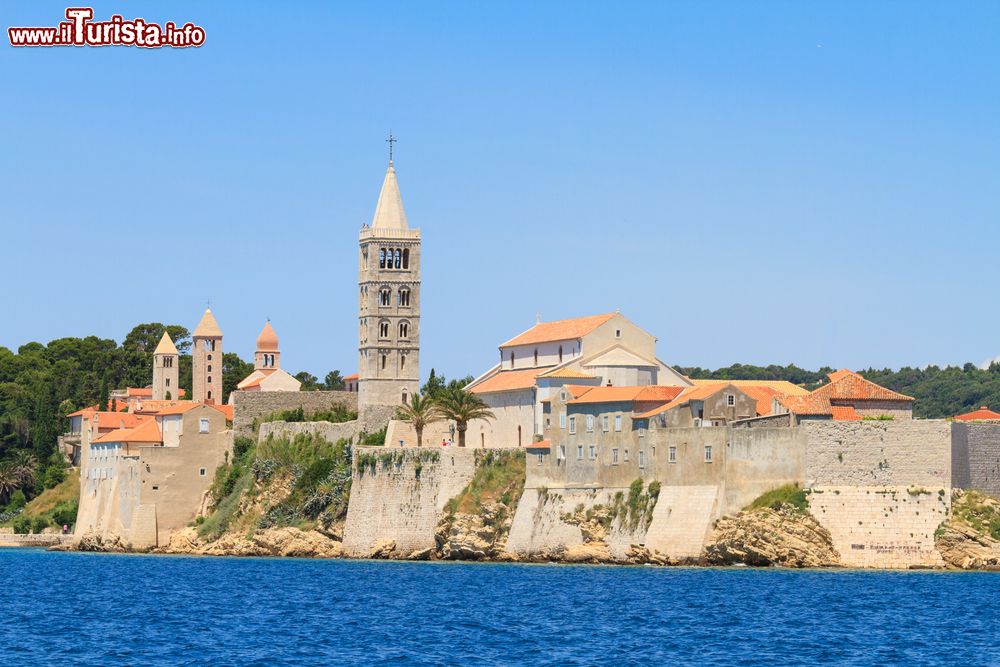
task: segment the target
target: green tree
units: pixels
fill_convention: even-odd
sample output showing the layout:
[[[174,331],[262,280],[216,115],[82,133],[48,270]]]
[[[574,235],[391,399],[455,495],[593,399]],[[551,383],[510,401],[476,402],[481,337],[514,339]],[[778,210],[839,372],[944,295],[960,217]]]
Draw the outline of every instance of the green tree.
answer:
[[[456,428],[459,434],[459,447],[466,447],[466,433],[469,421],[476,419],[494,419],[495,415],[483,401],[476,395],[461,388],[452,387],[441,392],[434,399],[438,404],[442,417],[456,422]]]
[[[301,382],[301,390],[306,391],[315,391],[319,389],[319,383],[317,377],[305,371],[302,371],[295,375],[294,377]]]
[[[12,494],[20,488],[19,478],[14,465],[9,462],[0,462],[0,505],[6,505]]]
[[[418,447],[422,447],[423,432],[426,426],[442,419],[441,410],[434,399],[417,394],[413,394],[410,398],[410,402],[402,404],[397,411],[397,418],[410,423],[413,427],[416,434]]]
[[[339,391],[345,389],[345,384],[343,379],[339,370],[332,370],[325,376],[324,383],[325,389],[329,391]]]
[[[223,393],[222,402],[225,403],[228,399],[230,393],[235,390],[239,382],[240,382],[254,371],[254,364],[243,361],[236,353],[228,352],[223,354],[223,374],[222,378],[223,386]]]

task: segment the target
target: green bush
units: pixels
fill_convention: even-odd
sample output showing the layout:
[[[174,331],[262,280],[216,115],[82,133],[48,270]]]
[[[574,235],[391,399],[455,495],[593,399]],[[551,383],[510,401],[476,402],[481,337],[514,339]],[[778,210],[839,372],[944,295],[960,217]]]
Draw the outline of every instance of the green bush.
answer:
[[[31,533],[41,533],[46,528],[52,525],[52,521],[48,515],[38,515],[30,518]]]
[[[362,446],[383,446],[385,443],[385,438],[387,430],[387,427],[379,431],[369,434],[362,434],[359,439],[360,440],[359,444]]]
[[[12,524],[15,533],[20,534],[27,534],[31,532],[31,518],[23,515],[20,515],[13,519]]]
[[[60,527],[64,525],[71,526],[75,524],[78,512],[79,502],[77,499],[60,502],[49,513],[54,524]]]
[[[23,509],[27,502],[24,492],[20,488],[10,495],[10,500],[5,510],[5,511],[9,512],[21,509]]]
[[[769,508],[777,510],[784,506],[788,506],[800,512],[806,511],[808,507],[808,499],[804,489],[799,488],[797,484],[789,484],[764,493],[756,499],[745,509],[750,510]]]

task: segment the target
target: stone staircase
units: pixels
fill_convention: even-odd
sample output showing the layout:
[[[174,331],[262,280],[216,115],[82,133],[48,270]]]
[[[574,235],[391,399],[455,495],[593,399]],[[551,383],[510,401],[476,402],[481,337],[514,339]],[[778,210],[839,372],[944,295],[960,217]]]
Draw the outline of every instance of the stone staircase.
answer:
[[[673,558],[696,558],[700,556],[716,515],[718,505],[719,487],[715,485],[704,486],[662,486],[651,522],[647,532],[645,546],[653,551],[658,551]]]

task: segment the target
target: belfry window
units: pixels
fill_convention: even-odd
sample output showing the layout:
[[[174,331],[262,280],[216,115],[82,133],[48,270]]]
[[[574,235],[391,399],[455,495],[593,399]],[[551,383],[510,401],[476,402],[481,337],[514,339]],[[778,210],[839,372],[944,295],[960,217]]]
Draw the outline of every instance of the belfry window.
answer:
[[[401,354],[400,357],[400,370],[405,369],[406,358],[406,354]]]
[[[387,359],[387,355],[383,354],[381,357],[381,368],[384,369],[386,368]]]
[[[410,306],[410,294],[408,288],[400,288],[398,295],[398,306]]]
[[[379,268],[386,269],[386,253],[385,249],[379,249]]]
[[[398,327],[399,333],[399,338],[408,338],[408,322],[400,322]]]
[[[389,326],[390,326],[388,321],[381,321],[379,324],[379,337],[385,339],[389,338]]]
[[[403,264],[402,269],[408,269],[409,261],[409,249],[403,249],[402,260]]]
[[[391,288],[381,288],[379,295],[379,306],[391,306]]]
[[[402,268],[402,251],[399,249],[395,249],[395,268],[398,269]]]

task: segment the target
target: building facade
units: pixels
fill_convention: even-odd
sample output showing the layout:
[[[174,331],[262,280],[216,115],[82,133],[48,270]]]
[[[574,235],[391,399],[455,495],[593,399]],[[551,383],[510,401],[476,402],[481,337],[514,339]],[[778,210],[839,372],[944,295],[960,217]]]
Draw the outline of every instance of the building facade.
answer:
[[[359,234],[359,358],[358,401],[360,412],[372,406],[398,406],[419,390],[420,290],[420,260],[421,238],[419,229],[410,229],[404,210],[394,166],[390,160],[371,226],[365,226]]]

